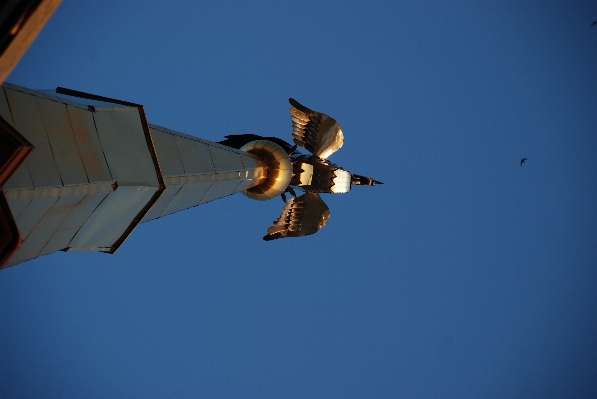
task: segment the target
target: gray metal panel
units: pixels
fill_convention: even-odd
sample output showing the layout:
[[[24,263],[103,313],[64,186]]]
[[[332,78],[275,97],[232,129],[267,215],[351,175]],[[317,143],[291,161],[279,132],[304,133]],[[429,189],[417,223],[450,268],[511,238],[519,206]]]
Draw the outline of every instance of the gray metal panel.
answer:
[[[161,216],[163,216],[189,208],[198,205],[206,193],[210,188],[213,182],[202,182],[204,183],[199,183],[184,185],[173,198],[165,209]]]
[[[93,247],[109,248],[122,236],[142,209],[146,206],[158,189],[157,187],[119,186],[114,192],[110,193],[106,199],[100,204],[75,236],[69,245],[72,250],[83,250]]]
[[[63,197],[57,200],[38,223],[24,241],[15,258],[10,262],[13,264],[19,263],[37,257],[41,251],[54,234],[62,222],[73,209],[81,200],[85,196],[73,196],[69,197]]]
[[[4,85],[6,89],[10,89],[25,93],[32,95],[36,95],[39,94],[35,91],[31,89],[11,83],[5,82],[2,84]]]
[[[85,169],[89,182],[111,181],[112,177],[109,170],[99,138],[96,131],[95,124],[92,113],[72,106],[67,106],[67,109],[73,131]]]
[[[15,128],[28,140],[34,145],[35,149],[29,156],[26,161],[35,187],[44,187],[61,186],[62,182],[55,163],[54,158],[48,139],[39,105],[36,97],[31,95],[10,89],[5,89],[14,121]]]
[[[39,97],[38,101],[54,157],[63,185],[68,185],[83,184],[88,182],[87,178],[76,141],[72,131],[68,113],[65,104]]]
[[[6,96],[3,87],[0,87],[0,116],[5,119],[8,123],[14,126],[12,117]]]
[[[79,229],[78,227],[69,229],[56,232],[44,247],[38,256],[43,256],[53,252],[61,250],[67,248],[70,242]]]
[[[45,198],[43,199],[32,200],[25,210],[19,216],[16,221],[20,232],[23,239],[25,239],[52,206],[57,200],[57,198]]]
[[[55,90],[49,91],[37,91],[37,96],[40,97],[42,96],[50,100],[54,101],[68,105],[85,110],[89,110],[89,106],[72,100],[71,101],[72,97],[68,96],[64,97],[60,94],[56,93]]]
[[[174,186],[167,186],[165,190],[154,204],[150,210],[141,221],[142,223],[148,221],[152,220],[161,216],[163,212],[168,205],[172,199],[178,192],[183,185],[176,185]]]
[[[229,181],[221,181],[215,182],[210,188],[203,198],[201,199],[200,204],[215,200],[235,193],[236,188],[239,186],[240,181],[236,180],[231,180]]]
[[[150,130],[156,150],[158,159],[163,176],[175,176],[182,175],[185,173],[175,136],[166,132],[151,127]]]
[[[5,184],[4,188],[5,190],[14,189],[33,189],[33,184],[26,161],[21,164],[21,165],[13,174]],[[10,124],[14,127],[14,124],[4,87],[0,87],[0,115]]]
[[[202,143],[209,144],[213,144],[212,142],[198,138],[198,137],[186,134],[170,129],[163,127],[159,127],[166,131],[176,136],[189,139],[193,141],[198,141]],[[155,126],[157,125],[153,125],[151,126]]]
[[[215,171],[209,150],[209,146],[200,142],[177,136],[176,140],[178,144],[179,150],[186,174],[211,173]]]
[[[241,155],[241,159],[244,167],[246,169],[254,169],[258,168],[262,166],[259,162],[252,157],[248,155]]]
[[[99,205],[107,196],[110,193],[102,192],[101,193],[89,194],[84,197],[75,208],[67,217],[59,227],[58,231],[66,230],[74,228],[79,229],[87,220]]]
[[[31,201],[30,200],[26,200],[24,201],[10,201],[8,202],[14,219],[17,219],[23,211],[24,211]]]
[[[254,180],[242,180],[237,187],[236,186],[235,192],[239,192],[244,190],[250,187],[254,182]]]
[[[113,179],[117,181],[119,185],[127,184],[134,185],[144,185],[159,186],[159,181],[150,151],[147,144],[139,111],[136,107],[126,108],[111,108],[107,110],[97,107],[94,116],[97,130]]]
[[[217,172],[237,170],[241,170],[245,168],[241,160],[240,154],[213,146],[210,145],[209,147],[212,158],[215,168]]]
[[[5,190],[20,189],[32,189],[34,188],[33,184],[27,163],[25,160],[13,174],[5,184],[4,187]]]

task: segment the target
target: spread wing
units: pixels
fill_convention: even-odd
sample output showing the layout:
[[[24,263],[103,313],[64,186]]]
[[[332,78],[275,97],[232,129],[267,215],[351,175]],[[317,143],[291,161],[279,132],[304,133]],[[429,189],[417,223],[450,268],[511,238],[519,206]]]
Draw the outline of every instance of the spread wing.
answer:
[[[302,105],[290,97],[289,101],[292,106],[290,110],[293,128],[293,138],[295,143],[299,146],[306,149],[315,155],[323,159],[327,159],[332,154],[342,147],[344,140],[343,133],[338,123],[332,118],[326,115],[312,110]]]
[[[325,226],[330,217],[330,213],[329,209],[317,193],[308,192],[298,197],[289,199],[280,216],[268,230],[268,234],[262,238],[267,241],[280,238],[293,237],[297,237],[314,234]]]

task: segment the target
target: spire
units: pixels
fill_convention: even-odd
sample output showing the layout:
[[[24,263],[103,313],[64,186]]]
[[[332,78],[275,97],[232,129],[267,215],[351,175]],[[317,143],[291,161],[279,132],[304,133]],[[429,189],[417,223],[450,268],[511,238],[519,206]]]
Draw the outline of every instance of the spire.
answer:
[[[0,89],[0,111],[3,118],[34,145],[35,149],[4,185],[5,196],[23,241],[19,250],[5,266],[11,266],[56,251],[97,251],[114,253],[138,224],[212,201],[250,188],[263,181],[266,174],[265,164],[255,155],[148,123],[141,105],[58,88],[56,92],[41,92],[6,83]]]

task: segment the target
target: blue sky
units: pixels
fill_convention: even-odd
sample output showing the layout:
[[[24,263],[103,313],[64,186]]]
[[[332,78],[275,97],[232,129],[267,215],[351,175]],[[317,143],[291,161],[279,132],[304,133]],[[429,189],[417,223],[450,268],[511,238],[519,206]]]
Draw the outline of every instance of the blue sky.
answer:
[[[139,226],[116,254],[56,253],[0,272],[0,398],[280,398],[363,398],[510,398],[559,397],[594,398],[597,392],[597,27],[590,26],[597,17],[596,3],[550,2],[64,2],[7,81],[34,89],[64,87],[143,104],[150,122],[215,142],[229,134],[252,133],[291,139],[288,96],[335,118],[344,130],[346,145],[329,159],[350,171],[384,181],[384,186],[354,188],[348,195],[323,196],[332,213],[328,225],[315,236],[265,242],[261,238],[284,206],[281,200],[258,202],[236,195]]]

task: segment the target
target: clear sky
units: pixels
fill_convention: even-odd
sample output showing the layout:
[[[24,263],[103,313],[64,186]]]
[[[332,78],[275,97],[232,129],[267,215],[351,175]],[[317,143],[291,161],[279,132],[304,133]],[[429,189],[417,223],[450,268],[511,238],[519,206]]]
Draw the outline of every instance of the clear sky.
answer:
[[[597,394],[597,52],[597,3],[501,2],[68,2],[64,2],[7,81],[34,89],[70,88],[145,105],[149,122],[215,142],[227,134],[254,133],[291,140],[288,96],[336,119],[344,130],[346,145],[329,159],[347,170],[383,181],[384,186],[356,187],[347,195],[323,195],[332,215],[326,227],[314,236],[265,242],[261,238],[284,206],[280,199],[258,202],[236,195],[139,226],[115,255],[92,253],[56,253],[0,272],[0,398],[595,398]]]

